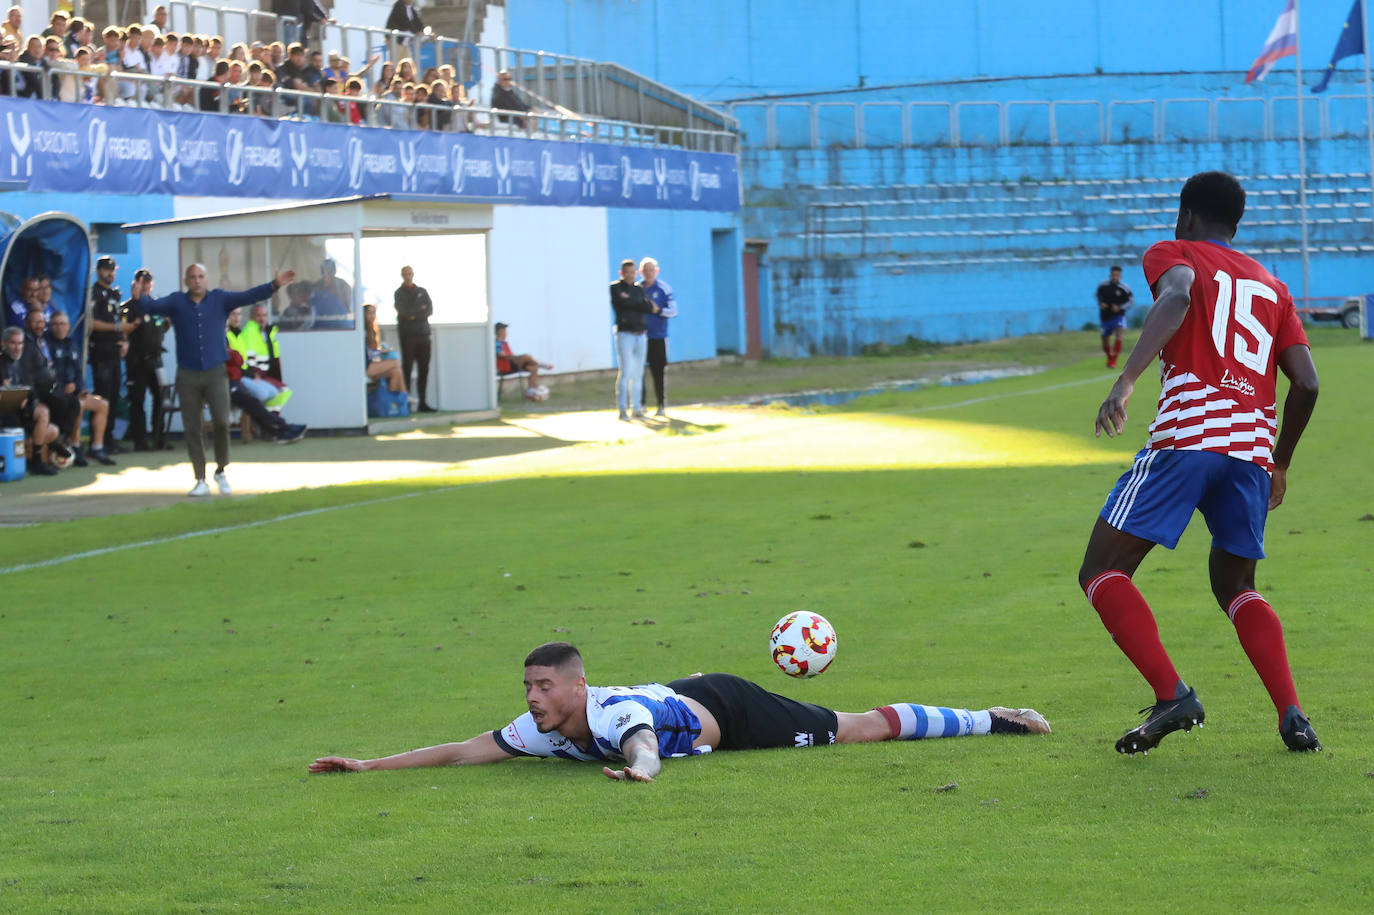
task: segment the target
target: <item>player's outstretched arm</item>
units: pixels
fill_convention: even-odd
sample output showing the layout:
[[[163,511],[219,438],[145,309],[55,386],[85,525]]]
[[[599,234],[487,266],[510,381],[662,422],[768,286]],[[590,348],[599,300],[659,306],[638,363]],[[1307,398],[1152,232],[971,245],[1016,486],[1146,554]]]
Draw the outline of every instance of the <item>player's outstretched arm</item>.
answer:
[[[645,728],[628,735],[621,748],[627,764],[625,768],[618,770],[603,766],[603,774],[614,780],[653,781],[655,776],[661,771],[658,740],[656,733],[652,729]]]
[[[1166,271],[1154,285],[1155,301],[1147,316],[1140,335],[1129,356],[1121,374],[1099,410],[1095,426],[1095,434],[1099,436],[1104,432],[1113,437],[1123,432],[1127,418],[1126,407],[1134,388],[1134,383],[1152,362],[1182,324],[1190,305],[1191,288],[1196,274],[1189,266],[1176,265]]]
[[[1317,372],[1308,346],[1299,344],[1285,348],[1278,356],[1278,366],[1290,382],[1290,387],[1284,405],[1280,428],[1273,455],[1274,467],[1272,475],[1269,509],[1278,508],[1286,495],[1286,473],[1298,442],[1314,410],[1319,388]]]
[[[376,759],[363,760],[334,756],[320,757],[310,764],[309,771],[315,773],[382,770],[418,767],[469,765],[496,762],[513,758],[497,744],[491,732],[485,732],[463,742],[443,744]]]

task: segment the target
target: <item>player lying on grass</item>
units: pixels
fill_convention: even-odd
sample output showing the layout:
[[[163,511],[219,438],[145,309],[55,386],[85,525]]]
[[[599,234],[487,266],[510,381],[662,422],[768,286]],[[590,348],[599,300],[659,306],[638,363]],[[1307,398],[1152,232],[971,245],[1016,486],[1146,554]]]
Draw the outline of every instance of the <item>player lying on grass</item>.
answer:
[[[580,654],[570,643],[554,642],[537,647],[525,659],[524,682],[528,712],[501,730],[485,732],[463,742],[444,744],[368,761],[334,756],[318,758],[308,768],[314,773],[490,763],[521,756],[555,756],[573,760],[625,762],[624,767],[603,767],[604,775],[617,780],[651,781],[661,771],[660,759],[702,754],[714,750],[737,750],[989,734],[1049,734],[1049,723],[1034,710],[995,707],[980,711],[907,704],[888,705],[865,713],[845,713],[782,697],[734,675],[714,673],[637,687],[588,687]]]
[[[1269,603],[1255,589],[1256,563],[1262,557],[1266,514],[1284,501],[1288,465],[1317,400],[1318,380],[1308,343],[1287,288],[1257,262],[1230,247],[1245,207],[1245,193],[1237,179],[1219,171],[1191,176],[1182,189],[1174,241],[1157,242],[1144,254],[1143,268],[1156,299],[1128,361],[1097,415],[1096,434],[1121,435],[1135,380],[1159,355],[1163,383],[1157,412],[1146,445],[1110,493],[1091,534],[1078,580],[1116,643],[1153,688],[1156,700],[1145,722],[1125,734],[1115,745],[1119,752],[1149,751],[1168,733],[1204,723],[1204,711],[1195,691],[1182,682],[1161,642],[1154,615],[1131,579],[1143,559],[1157,543],[1173,549],[1196,509],[1201,511],[1212,535],[1209,569],[1212,593],[1233,624],[1241,644],[1276,707],[1281,738],[1292,751],[1322,749],[1299,704],[1288,661],[1281,623]],[[1291,381],[1276,442],[1276,370]]]

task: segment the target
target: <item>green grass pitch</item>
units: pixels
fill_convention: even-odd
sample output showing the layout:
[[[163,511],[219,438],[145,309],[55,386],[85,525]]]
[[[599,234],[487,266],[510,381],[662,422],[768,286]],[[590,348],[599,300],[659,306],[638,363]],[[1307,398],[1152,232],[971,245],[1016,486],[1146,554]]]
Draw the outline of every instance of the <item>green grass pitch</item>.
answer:
[[[1314,334],[1323,396],[1290,475],[1289,501],[1271,516],[1258,585],[1282,616],[1299,691],[1327,752],[1300,756],[1283,750],[1271,705],[1205,584],[1206,531],[1198,518],[1177,551],[1155,551],[1137,576],[1178,667],[1207,703],[1206,729],[1171,736],[1145,759],[1112,751],[1150,691],[1109,639],[1074,582],[1086,536],[1106,492],[1143,438],[1158,386],[1141,383],[1124,440],[1092,439],[1092,417],[1110,382],[1098,360],[975,387],[880,395],[834,411],[740,410],[721,429],[620,445],[583,444],[533,467],[439,478],[183,505],[171,510],[4,532],[4,566],[331,506],[331,511],[0,575],[0,910],[7,912],[433,911],[1105,911],[1367,911],[1374,907],[1374,756],[1370,654],[1374,513],[1372,347]],[[790,695],[857,712],[889,701],[1038,707],[1056,728],[1047,738],[977,738],[728,754],[668,762],[656,784],[612,784],[595,765],[545,761],[344,776],[307,776],[306,763],[322,754],[377,756],[499,728],[523,710],[520,661],[530,646],[561,637],[580,645],[594,685],[664,680],[703,669],[736,672]],[[823,677],[795,683],[771,668],[765,641],[776,618],[803,607],[822,611],[838,628],[839,658]]]

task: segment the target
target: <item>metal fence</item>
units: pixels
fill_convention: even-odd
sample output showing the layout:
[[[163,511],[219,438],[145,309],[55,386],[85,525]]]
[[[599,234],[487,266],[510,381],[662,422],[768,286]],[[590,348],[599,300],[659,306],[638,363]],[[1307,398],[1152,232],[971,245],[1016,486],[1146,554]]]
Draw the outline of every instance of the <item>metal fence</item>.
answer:
[[[1364,95],[1336,95],[1211,98],[1197,97],[1100,101],[1093,99],[974,101],[750,101],[727,103],[724,107],[754,148],[873,148],[907,146],[995,146],[1282,140],[1297,138],[1297,104],[1304,104],[1304,138],[1316,140],[1366,136],[1366,100]]]
[[[736,153],[737,136],[731,131],[646,124],[603,118],[582,117],[571,113],[516,112],[464,104],[409,103],[387,98],[330,95],[296,90],[231,85],[129,72],[107,73],[63,67],[46,67],[0,61],[0,71],[18,86],[21,73],[36,77],[36,98],[78,101],[91,81],[100,103],[179,111],[201,111],[201,89],[219,90],[214,113],[345,123],[349,123],[348,105],[358,104],[362,127],[426,129],[573,142],[591,142],[636,146],[666,147],[709,152]]]

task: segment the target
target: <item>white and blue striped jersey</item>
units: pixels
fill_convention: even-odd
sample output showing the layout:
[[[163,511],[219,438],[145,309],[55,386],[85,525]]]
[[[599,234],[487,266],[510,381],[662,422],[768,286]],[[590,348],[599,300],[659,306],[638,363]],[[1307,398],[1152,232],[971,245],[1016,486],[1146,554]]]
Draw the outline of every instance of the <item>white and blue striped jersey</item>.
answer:
[[[627,737],[640,730],[651,729],[658,735],[659,757],[666,758],[692,755],[709,749],[693,750],[692,743],[701,731],[700,721],[675,692],[661,683],[630,687],[587,687],[587,716],[593,740],[590,746],[582,747],[558,732],[540,733],[530,713],[526,712],[506,727],[492,732],[498,746],[512,755],[554,757],[586,761],[625,759],[620,748]]]

